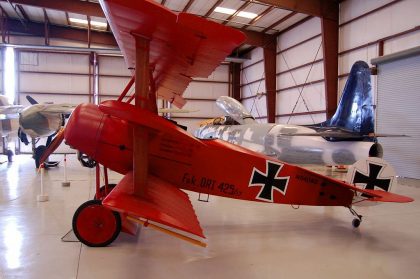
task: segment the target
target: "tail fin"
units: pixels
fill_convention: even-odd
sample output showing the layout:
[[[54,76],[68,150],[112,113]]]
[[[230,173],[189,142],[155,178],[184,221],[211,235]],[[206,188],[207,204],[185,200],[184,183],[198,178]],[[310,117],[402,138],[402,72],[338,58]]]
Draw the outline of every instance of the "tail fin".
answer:
[[[329,119],[321,124],[322,127],[331,127],[340,128],[364,135],[374,132],[374,110],[371,86],[371,74],[368,64],[362,61],[358,61],[353,64],[337,109],[334,115]]]

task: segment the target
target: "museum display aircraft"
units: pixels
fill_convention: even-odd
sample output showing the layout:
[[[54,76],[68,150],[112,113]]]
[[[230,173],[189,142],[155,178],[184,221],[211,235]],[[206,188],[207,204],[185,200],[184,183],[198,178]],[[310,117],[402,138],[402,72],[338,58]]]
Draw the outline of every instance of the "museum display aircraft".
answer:
[[[48,157],[63,142],[96,160],[96,192],[95,199],[87,201],[78,208],[73,217],[73,230],[79,240],[89,246],[105,246],[114,241],[121,231],[135,234],[139,224],[159,230],[201,246],[206,246],[204,234],[188,196],[182,189],[200,193],[248,201],[283,204],[323,206],[343,206],[349,208],[359,222],[361,217],[352,208],[354,197],[363,195],[362,200],[372,202],[411,202],[411,198],[377,189],[373,180],[366,189],[357,187],[263,155],[218,139],[197,139],[170,121],[157,115],[156,96],[171,101],[180,108],[185,102],[182,95],[192,77],[207,77],[231,51],[246,39],[242,32],[188,13],[175,13],[152,1],[101,0],[100,3],[125,58],[128,67],[134,69],[135,81],[134,105],[123,101],[125,92],[116,100],[103,101],[100,105],[80,104],[73,112],[64,130],[57,135],[41,159]],[[125,176],[114,188],[108,184],[108,168]],[[100,188],[101,166],[103,164],[105,185]]]
[[[376,137],[381,135],[374,135],[374,109],[371,85],[371,76],[369,67],[364,61],[357,61],[352,67],[337,109],[332,118],[322,123],[311,125],[267,124],[257,123],[253,116],[249,113],[243,105],[234,99],[226,96],[219,97],[216,103],[226,116],[207,121],[195,132],[196,137],[204,139],[218,138],[276,158],[285,162],[297,164],[346,165],[351,165],[360,160],[369,157],[377,157],[382,158],[383,150],[380,144],[376,142]]]
[[[27,145],[31,143],[32,145],[33,157],[35,161],[36,167],[39,167],[39,160],[49,144],[58,131],[64,126],[66,116],[67,118],[76,106],[72,104],[40,104],[30,96],[25,96],[31,105],[26,107],[19,105],[13,105],[9,103],[6,97],[0,95],[0,116],[2,116],[1,134],[7,139],[17,135],[22,142]],[[36,146],[36,142],[41,138],[47,138],[47,144]],[[54,166],[58,164],[58,162],[49,162],[47,166]],[[9,161],[12,161],[11,156],[10,151],[8,151]],[[30,137],[31,141],[29,141],[28,136]]]

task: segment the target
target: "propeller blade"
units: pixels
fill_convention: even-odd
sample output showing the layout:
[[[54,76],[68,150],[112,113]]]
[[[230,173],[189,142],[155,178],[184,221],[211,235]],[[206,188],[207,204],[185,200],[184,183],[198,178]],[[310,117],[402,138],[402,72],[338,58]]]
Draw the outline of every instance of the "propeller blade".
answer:
[[[31,105],[39,104],[38,103],[38,102],[30,96],[28,95],[27,94],[26,98]]]
[[[64,139],[64,133],[65,129],[63,127],[57,134],[53,141],[50,144],[42,155],[39,162],[40,164],[44,163],[49,156],[57,149]]]

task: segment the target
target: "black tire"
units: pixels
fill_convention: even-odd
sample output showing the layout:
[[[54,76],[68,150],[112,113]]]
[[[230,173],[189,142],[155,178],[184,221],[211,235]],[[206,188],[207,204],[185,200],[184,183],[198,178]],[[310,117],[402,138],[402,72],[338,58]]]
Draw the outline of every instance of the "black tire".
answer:
[[[352,225],[354,228],[358,228],[360,226],[361,220],[356,218],[354,220],[353,218]]]
[[[121,230],[121,219],[120,214],[107,208],[105,208],[100,200],[89,200],[81,205],[76,211],[73,217],[72,223],[73,231],[80,242],[90,247],[105,247],[112,243],[118,236]],[[96,211],[97,216],[92,218]]]
[[[99,191],[100,193],[100,197],[98,198],[96,194],[96,192],[94,198],[96,200],[102,200],[105,196],[105,185],[104,185],[102,186],[101,186]],[[112,183],[110,184],[108,184],[108,186],[109,192],[113,190],[114,187],[115,189],[116,184]]]
[[[8,162],[12,162],[13,160],[13,158],[14,154],[12,150],[8,149],[6,152],[6,154],[8,158]]]

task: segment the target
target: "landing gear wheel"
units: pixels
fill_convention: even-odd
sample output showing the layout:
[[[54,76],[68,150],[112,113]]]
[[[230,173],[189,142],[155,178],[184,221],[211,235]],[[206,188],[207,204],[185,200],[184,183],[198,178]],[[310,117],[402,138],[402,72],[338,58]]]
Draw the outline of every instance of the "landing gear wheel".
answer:
[[[94,199],[97,200],[101,200],[107,196],[107,194],[105,192],[105,185],[104,185],[100,187],[99,193],[99,197],[97,197],[97,193],[95,193]],[[117,184],[110,183],[112,184],[108,184],[108,195],[110,191],[111,192],[116,185]]]
[[[8,161],[9,163],[13,161],[13,154],[14,156],[13,150],[12,152],[9,148],[6,152],[7,158],[8,156]]]
[[[82,166],[89,168],[94,168],[96,165],[96,161],[91,158],[85,154],[80,152],[77,153],[77,154],[79,162],[83,165]]]
[[[358,228],[360,226],[361,220],[356,218],[354,220],[353,218],[352,225],[354,228]]]
[[[103,206],[100,200],[89,200],[81,205],[76,211],[73,217],[72,226],[75,234],[79,241],[88,246],[93,247],[103,247],[112,243],[118,236],[121,230],[121,219],[119,213],[113,211]]]
[[[352,207],[348,207],[349,211],[353,214],[352,215],[356,217],[357,218],[354,218],[352,222],[352,226],[355,228],[358,228],[360,225],[362,221],[362,218],[363,216],[357,213]]]

